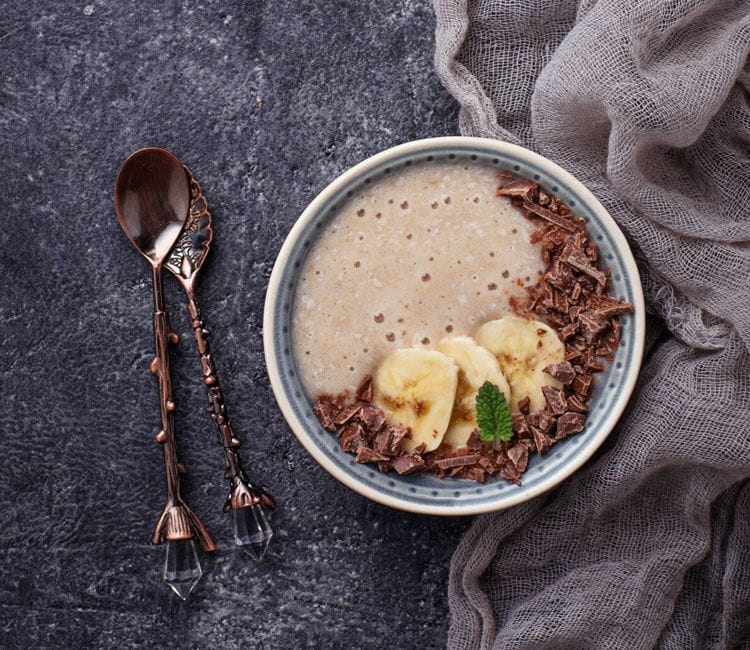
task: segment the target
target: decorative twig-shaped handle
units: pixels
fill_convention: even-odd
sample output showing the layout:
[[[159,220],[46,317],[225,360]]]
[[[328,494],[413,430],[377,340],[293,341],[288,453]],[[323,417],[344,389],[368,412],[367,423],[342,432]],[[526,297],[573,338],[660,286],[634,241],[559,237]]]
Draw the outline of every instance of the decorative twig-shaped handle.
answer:
[[[230,481],[231,491],[223,510],[246,508],[256,504],[262,504],[271,509],[275,509],[276,503],[272,496],[262,488],[252,484],[244,473],[238,451],[241,444],[231,425],[210,348],[208,338],[210,334],[204,323],[192,286],[186,286],[189,313],[202,367],[203,380],[208,388],[208,406],[211,416],[217,427],[220,441],[224,450],[226,465],[226,478]]]
[[[185,470],[178,460],[174,424],[174,414],[175,406],[172,394],[168,344],[177,342],[178,338],[176,334],[170,331],[167,314],[164,305],[162,276],[160,267],[154,266],[152,275],[154,302],[153,322],[156,353],[149,370],[159,378],[160,397],[161,429],[156,437],[156,441],[163,446],[167,495],[167,502],[157,524],[153,537],[153,543],[159,543],[164,539],[171,541],[190,539],[195,535],[205,551],[215,551],[215,545],[204,525],[186,504],[181,495],[180,484],[180,476]]]

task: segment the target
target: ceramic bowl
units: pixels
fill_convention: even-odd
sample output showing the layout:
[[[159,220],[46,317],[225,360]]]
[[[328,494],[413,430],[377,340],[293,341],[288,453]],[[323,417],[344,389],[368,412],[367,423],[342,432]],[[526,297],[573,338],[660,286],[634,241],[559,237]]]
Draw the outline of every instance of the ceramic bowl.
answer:
[[[487,139],[460,137],[446,137],[413,141],[387,150],[361,162],[338,177],[309,204],[290,231],[275,262],[268,287],[264,313],[264,349],[269,376],[277,402],[292,431],[314,459],[343,484],[370,499],[393,508],[432,515],[468,515],[503,509],[524,502],[554,487],[584,464],[612,431],[634,388],[641,360],[644,337],[645,316],[643,296],[636,265],[628,245],[616,223],[590,191],[565,170],[540,155],[514,145]],[[547,191],[562,198],[579,215],[587,221],[590,235],[600,248],[601,258],[611,271],[611,294],[634,305],[634,313],[622,317],[622,338],[614,360],[595,378],[595,388],[590,399],[590,412],[585,430],[553,446],[545,456],[533,455],[519,487],[501,479],[490,478],[484,485],[465,479],[442,479],[428,475],[399,475],[394,472],[383,474],[371,465],[356,463],[354,455],[340,450],[336,437],[321,427],[313,411],[313,400],[305,392],[296,369],[291,338],[291,310],[300,268],[314,241],[336,213],[336,206],[362,186],[384,174],[397,173],[403,166],[423,160],[457,159],[489,165],[538,182]]]

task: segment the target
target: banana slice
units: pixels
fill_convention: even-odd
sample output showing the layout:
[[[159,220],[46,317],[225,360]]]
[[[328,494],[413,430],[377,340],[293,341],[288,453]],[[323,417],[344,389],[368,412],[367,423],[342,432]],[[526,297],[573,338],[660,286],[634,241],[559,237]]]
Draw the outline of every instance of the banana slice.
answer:
[[[565,349],[554,330],[542,322],[509,316],[483,324],[474,336],[478,344],[486,348],[497,357],[500,367],[510,383],[511,393],[511,410],[518,411],[518,401],[526,396],[530,397],[530,412],[541,411],[547,404],[541,389],[546,385],[561,388],[561,383],[543,371],[546,366],[564,361]]]
[[[455,448],[465,447],[468,437],[477,426],[476,419],[476,394],[485,381],[489,381],[498,387],[510,404],[511,392],[508,383],[501,371],[497,358],[487,349],[476,344],[474,340],[467,336],[443,338],[438,344],[439,351],[450,357],[458,365],[459,371],[456,398],[449,426],[443,441]]]
[[[425,349],[401,349],[394,352],[383,360],[374,375],[374,403],[384,411],[389,424],[399,424],[411,428],[411,437],[404,440],[404,448],[411,451],[423,442],[426,446],[426,451],[432,451],[440,445],[449,424],[457,389],[458,368],[449,357],[439,352]]]

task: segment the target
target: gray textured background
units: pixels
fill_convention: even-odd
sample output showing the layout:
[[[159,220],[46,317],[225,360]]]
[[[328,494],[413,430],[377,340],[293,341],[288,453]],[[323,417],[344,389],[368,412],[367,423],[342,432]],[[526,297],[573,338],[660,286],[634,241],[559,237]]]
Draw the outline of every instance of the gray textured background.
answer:
[[[410,516],[372,504],[335,482],[309,458],[283,422],[269,388],[262,355],[261,320],[264,291],[275,255],[290,226],[309,200],[342,170],[372,153],[409,139],[457,132],[456,109],[432,72],[433,16],[427,0],[329,2],[278,0],[263,2],[5,2],[0,17],[0,341],[0,377],[4,405],[0,411],[0,647],[92,646],[365,647],[429,648],[443,646],[447,628],[446,584],[448,560],[467,522]],[[231,414],[248,442],[244,456],[283,504],[273,522],[278,534],[261,566],[229,549],[230,529],[219,510],[226,493],[191,338],[185,337],[172,356],[182,456],[189,468],[186,493],[223,548],[204,564],[206,575],[187,604],[179,603],[159,578],[163,549],[150,546],[149,537],[163,498],[156,387],[146,368],[152,352],[148,266],[128,244],[113,215],[111,193],[116,170],[127,153],[146,144],[169,147],[190,166],[204,187],[215,221],[216,243],[199,287]],[[167,294],[176,330],[189,333],[182,297],[170,281]]]

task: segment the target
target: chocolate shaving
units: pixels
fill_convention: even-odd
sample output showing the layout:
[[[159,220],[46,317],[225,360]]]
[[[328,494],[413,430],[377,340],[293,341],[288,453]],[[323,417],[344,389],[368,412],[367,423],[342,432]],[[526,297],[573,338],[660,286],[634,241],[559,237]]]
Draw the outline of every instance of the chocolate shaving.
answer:
[[[497,196],[520,197],[524,199],[528,199],[532,192],[538,188],[537,184],[531,181],[523,180],[516,180],[499,187],[496,193]]]
[[[530,398],[528,395],[525,396],[517,402],[519,411],[528,416],[530,407]]]
[[[549,365],[542,370],[565,385],[569,385],[575,378],[575,372],[572,365],[567,360],[565,362]]]
[[[587,398],[590,392],[593,380],[592,375],[578,375],[571,385],[572,389],[582,398]]]
[[[523,204],[523,208],[537,216],[561,228],[570,232],[573,232],[577,230],[577,226],[565,218],[560,216],[554,212],[532,202],[526,199]]]
[[[324,429],[332,432],[336,432],[336,426],[334,421],[333,412],[332,399],[330,395],[326,394],[321,394],[316,401],[313,410]]]
[[[542,389],[545,399],[552,413],[558,415],[564,413],[567,407],[567,403],[563,391],[551,386],[543,386]]]
[[[477,463],[480,457],[479,454],[472,454],[457,457],[440,459],[435,461],[435,464],[442,469],[448,469],[461,466],[470,465]]]
[[[509,463],[513,465],[515,469],[519,474],[524,472],[528,463],[529,450],[527,446],[521,443],[518,443],[508,449],[507,454]]]
[[[362,447],[367,445],[367,437],[364,428],[358,423],[349,423],[341,434],[340,443],[342,450],[350,452],[357,452]]]
[[[478,430],[474,429],[470,434],[466,442],[466,447],[469,449],[474,450],[481,449],[482,443]]]
[[[388,460],[387,456],[372,449],[364,446],[362,446],[357,450],[356,457],[357,462],[362,463],[366,463],[384,461]]]
[[[357,399],[361,401],[367,402],[371,402],[373,397],[373,383],[371,375],[367,375],[360,383],[356,390],[355,394]]]
[[[399,474],[404,475],[413,473],[420,470],[424,466],[425,462],[420,456],[414,455],[401,455],[390,460],[392,466]]]
[[[371,432],[374,433],[380,430],[385,423],[386,419],[384,412],[380,409],[373,406],[363,406],[360,411],[359,418],[364,426]]]
[[[561,440],[575,433],[581,432],[585,427],[586,418],[582,413],[567,412],[560,416],[557,421],[556,440]]]
[[[547,436],[544,432],[539,429],[533,426],[531,429],[533,435],[533,439],[537,450],[540,455],[545,454],[552,444],[553,440]]]

